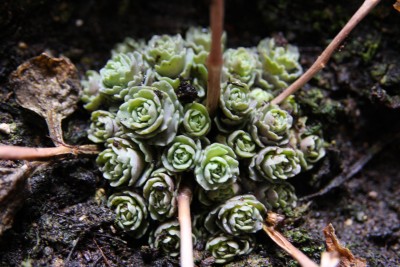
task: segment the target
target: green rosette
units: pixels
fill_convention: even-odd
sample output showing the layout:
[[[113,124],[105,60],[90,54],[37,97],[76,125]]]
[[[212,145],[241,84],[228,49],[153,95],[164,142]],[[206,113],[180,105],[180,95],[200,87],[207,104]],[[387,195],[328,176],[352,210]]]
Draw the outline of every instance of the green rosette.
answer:
[[[117,100],[123,100],[128,91],[128,87],[131,86],[139,85],[143,82],[144,76],[147,66],[143,60],[142,54],[136,52],[131,53],[126,54],[122,53],[116,55],[111,59],[107,63],[100,71],[101,78],[102,84],[101,82],[100,92],[106,95],[108,95]]]
[[[215,233],[219,231],[222,231],[229,235],[238,236],[245,234],[255,233],[261,229],[262,227],[267,210],[263,204],[252,195],[239,195],[228,200],[210,212],[205,220],[205,228],[211,233]]]
[[[278,145],[278,146],[287,144],[289,141],[289,131],[292,127],[293,119],[291,115],[287,111],[280,108],[276,105],[265,105],[259,110],[253,114],[251,122],[249,126],[249,131],[257,145],[264,147],[267,145]]]
[[[184,133],[189,136],[193,138],[199,138],[204,136],[210,131],[211,125],[211,120],[208,112],[205,106],[199,103],[192,103],[185,106],[185,110],[182,124]]]
[[[206,147],[202,152],[199,160],[195,168],[195,177],[197,182],[201,186],[206,190],[215,190],[221,187],[226,186],[235,182],[239,173],[239,164],[236,158],[235,154],[231,148],[225,145],[217,143],[215,143]]]
[[[125,101],[119,108],[117,115],[117,119],[121,124],[127,128],[127,132],[131,133],[136,139],[145,139],[147,144],[160,146],[164,146],[172,142],[176,135],[182,116],[182,108],[172,87],[168,82],[162,81],[151,84],[153,86],[136,86],[131,88],[125,97]]]
[[[272,182],[275,180],[285,180],[289,178],[293,177],[301,172],[301,151],[296,150],[291,148],[282,148],[274,146],[264,148],[260,151],[253,157],[249,166],[249,178],[256,181],[264,181],[266,180]]]
[[[299,52],[297,47],[289,44],[279,45],[276,42],[274,38],[268,38],[261,40],[257,47],[257,49],[262,66],[262,79],[263,79],[274,85],[274,89],[282,89],[286,88],[296,79],[301,75],[303,71],[301,66],[299,63]]]
[[[118,227],[129,234],[133,237],[137,239],[141,237],[145,234],[147,230],[149,225],[148,218],[148,212],[145,203],[144,199],[138,194],[130,191],[124,191],[122,192],[113,194],[109,198],[107,202],[107,206],[115,212],[116,216],[116,220],[115,222]]]
[[[100,171],[103,173],[103,177],[108,180],[112,187],[116,187],[124,185],[133,186],[131,185],[141,186],[144,180],[146,180],[154,166],[152,152],[148,146],[141,142],[134,139],[128,140],[116,137],[107,140],[107,148],[98,155],[96,162],[99,166]]]
[[[91,113],[91,122],[90,127],[88,131],[88,139],[95,143],[104,143],[108,139],[114,136],[118,131],[119,127],[115,119],[115,115],[107,111],[102,110],[98,110]]]
[[[201,146],[200,141],[196,141],[184,135],[180,135],[175,137],[175,138],[171,143],[164,151],[161,158],[162,163],[164,167],[168,170],[172,172],[181,172],[188,171],[192,170],[197,163],[200,155],[201,150]]]
[[[170,175],[163,167],[152,172],[143,187],[143,195],[146,200],[148,209],[151,217],[153,220],[162,221],[172,217],[176,212],[177,208],[176,193],[175,183],[173,178]]]
[[[215,263],[220,264],[224,264],[233,261],[236,257],[250,254],[253,249],[253,244],[255,244],[255,241],[253,237],[249,235],[234,236],[228,235],[224,233],[218,233],[209,238],[206,244],[206,250],[210,252],[212,257],[215,259]]]

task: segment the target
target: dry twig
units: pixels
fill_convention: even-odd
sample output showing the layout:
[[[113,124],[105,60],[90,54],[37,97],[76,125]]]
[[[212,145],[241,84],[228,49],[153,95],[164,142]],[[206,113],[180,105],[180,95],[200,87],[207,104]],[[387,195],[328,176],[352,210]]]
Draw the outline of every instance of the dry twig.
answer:
[[[59,156],[64,156],[69,154],[76,155],[82,154],[87,155],[94,155],[99,153],[98,147],[95,145],[69,146],[65,145],[61,145],[57,147],[38,148],[15,146],[0,146],[0,159],[17,160],[41,160]]]
[[[287,97],[294,93],[308,82],[312,78],[322,69],[323,69],[333,53],[359,22],[381,1],[379,0],[365,0],[361,6],[328,46],[317,59],[311,67],[298,79],[275,98],[270,102],[273,104],[278,104],[282,102]]]
[[[210,53],[207,60],[208,78],[207,98],[206,103],[207,108],[210,116],[214,116],[219,103],[220,93],[221,72],[223,61],[222,56],[222,52],[221,41],[223,30],[224,4],[224,0],[211,0],[210,17],[210,24],[212,37],[211,38],[211,46]]]
[[[111,267],[111,265],[108,260],[104,253],[96,241],[94,237],[93,240],[95,244],[99,250],[103,258],[106,265],[110,267]]]
[[[317,267],[319,266],[298,249],[289,242],[280,232],[275,229],[276,224],[283,218],[277,214],[269,211],[267,218],[267,222],[263,225],[263,229],[274,242],[283,249],[291,256],[297,261],[298,261],[301,266],[306,267]]]
[[[178,199],[178,216],[180,227],[180,258],[182,267],[190,267],[194,266],[193,259],[193,248],[192,233],[191,220],[190,209],[190,205],[192,194],[191,189],[187,186],[182,186],[179,192]]]

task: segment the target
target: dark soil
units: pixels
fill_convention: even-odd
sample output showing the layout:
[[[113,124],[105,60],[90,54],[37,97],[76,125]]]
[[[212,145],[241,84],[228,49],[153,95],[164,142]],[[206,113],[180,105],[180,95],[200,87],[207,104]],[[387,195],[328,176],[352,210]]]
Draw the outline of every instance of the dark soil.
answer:
[[[315,107],[309,105],[309,115],[324,122],[325,138],[333,142],[327,157],[313,172],[299,177],[300,195],[307,195],[321,189],[341,173],[351,171],[353,163],[371,152],[370,148],[376,143],[381,149],[361,171],[326,194],[301,203],[310,205],[300,216],[289,218],[280,229],[292,242],[312,258],[318,260],[324,248],[323,227],[332,222],[340,239],[356,256],[366,258],[369,266],[400,266],[400,158],[400,142],[398,133],[400,128],[400,14],[392,6],[393,0],[382,2],[351,34],[324,71],[310,82],[306,89],[317,87],[326,95]],[[4,144],[31,146],[51,146],[44,119],[16,105],[8,78],[10,73],[26,60],[45,51],[70,58],[82,75],[89,69],[100,69],[110,56],[109,50],[126,36],[147,39],[154,34],[184,33],[190,25],[208,26],[208,0],[172,1],[138,1],[122,0],[56,1],[4,0],[0,5],[0,123],[15,123],[17,129],[11,134],[0,133],[0,142]],[[103,204],[107,188],[92,158],[69,158],[53,162],[50,167],[30,177],[23,205],[15,217],[14,226],[0,237],[0,266],[177,266],[177,260],[164,257],[141,243],[120,234],[113,227],[113,215]],[[302,53],[302,65],[307,68],[355,10],[362,1],[288,1],[284,0],[252,1],[228,0],[226,10],[225,27],[228,34],[228,46],[254,46],[262,38],[281,33],[289,42],[299,46]],[[268,239],[264,234],[260,233],[257,240],[259,245],[250,256],[238,260],[230,266],[296,266],[295,262]],[[89,114],[80,107],[73,115],[64,120],[65,139],[68,144],[83,144],[88,142],[86,136]],[[209,266],[213,262],[198,246],[195,262],[200,266]]]

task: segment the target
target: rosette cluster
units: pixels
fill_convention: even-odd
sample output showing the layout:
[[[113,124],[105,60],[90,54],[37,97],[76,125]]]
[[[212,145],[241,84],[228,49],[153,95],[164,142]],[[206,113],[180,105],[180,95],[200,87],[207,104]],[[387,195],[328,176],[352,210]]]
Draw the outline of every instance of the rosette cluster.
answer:
[[[279,105],[273,105],[269,102],[285,87],[302,73],[297,47],[272,39],[263,39],[255,48],[232,48],[224,51],[219,104],[216,117],[211,119],[205,104],[208,74],[206,62],[211,45],[211,35],[208,29],[190,28],[184,38],[180,35],[154,35],[148,42],[127,38],[113,49],[111,58],[100,71],[88,71],[87,76],[82,82],[84,107],[92,112],[88,138],[105,149],[98,156],[96,162],[112,193],[108,201],[108,206],[115,211],[117,228],[135,238],[148,238],[151,247],[173,257],[178,256],[180,236],[177,214],[177,194],[181,183],[193,185],[192,213],[197,222],[193,227],[194,239],[202,243],[215,259],[215,263],[225,263],[252,251],[254,234],[261,229],[268,210],[287,212],[295,207],[297,198],[291,181],[302,172],[311,170],[325,155],[325,145],[320,127],[313,121],[307,119],[295,97],[291,96]]]

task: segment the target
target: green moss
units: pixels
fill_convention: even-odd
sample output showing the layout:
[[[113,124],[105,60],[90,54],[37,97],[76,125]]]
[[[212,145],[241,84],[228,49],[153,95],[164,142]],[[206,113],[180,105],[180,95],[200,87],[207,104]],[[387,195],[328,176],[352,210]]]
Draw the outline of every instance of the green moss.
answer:
[[[380,45],[381,39],[381,34],[374,32],[365,35],[361,35],[351,39],[347,44],[343,45],[339,51],[333,55],[333,58],[336,62],[341,63],[351,60],[353,56],[360,57],[364,63],[369,63],[374,57]]]
[[[312,258],[320,258],[321,253],[323,252],[325,248],[322,242],[318,242],[320,241],[315,239],[317,238],[311,236],[311,235],[307,230],[298,228],[296,228],[284,232],[283,234],[288,238],[290,242],[291,242],[298,248],[307,255]]]
[[[343,107],[340,102],[332,99],[328,97],[326,92],[318,88],[312,88],[312,89],[299,92],[298,96],[298,100],[300,104],[303,109],[312,113],[318,117],[328,120],[330,122],[336,122],[338,113],[342,111]]]

